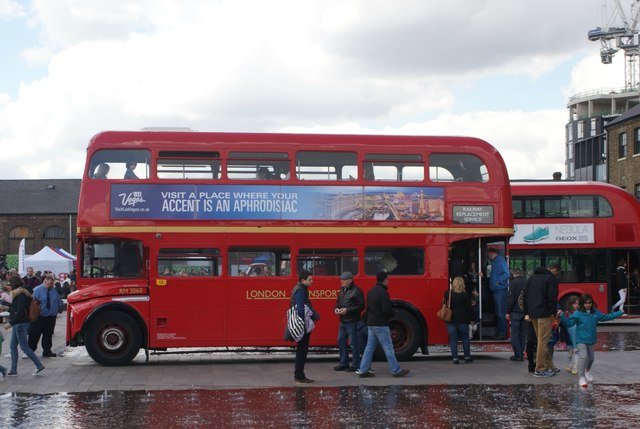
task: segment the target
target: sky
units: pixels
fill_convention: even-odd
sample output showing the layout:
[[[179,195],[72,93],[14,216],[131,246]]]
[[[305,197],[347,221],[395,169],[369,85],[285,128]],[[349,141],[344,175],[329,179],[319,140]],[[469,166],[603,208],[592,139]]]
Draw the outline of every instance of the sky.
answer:
[[[136,130],[147,127],[186,127],[199,131],[275,132],[473,136],[484,139],[500,150],[512,179],[550,178],[554,171],[564,172],[565,125],[569,118],[567,102],[575,94],[624,86],[624,54],[618,53],[610,65],[600,64],[599,43],[588,41],[587,31],[599,27],[616,26],[613,1],[593,0],[451,0],[443,1],[407,0],[57,0],[0,0],[0,179],[81,178],[88,140],[102,130]]]

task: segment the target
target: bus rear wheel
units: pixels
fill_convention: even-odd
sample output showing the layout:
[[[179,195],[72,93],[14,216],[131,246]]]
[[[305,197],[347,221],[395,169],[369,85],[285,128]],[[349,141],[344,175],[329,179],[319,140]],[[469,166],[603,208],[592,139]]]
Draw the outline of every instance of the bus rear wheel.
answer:
[[[405,361],[410,360],[419,346],[421,329],[416,317],[410,312],[401,308],[397,308],[394,317],[390,320],[389,324],[391,335],[396,357],[399,361]],[[376,358],[385,359],[384,353],[379,346],[375,353]]]
[[[137,355],[141,347],[142,335],[139,326],[132,317],[122,312],[116,311],[109,311],[98,315],[93,321],[91,321],[85,334],[85,346],[90,356],[98,363],[107,366],[115,366],[127,364]]]

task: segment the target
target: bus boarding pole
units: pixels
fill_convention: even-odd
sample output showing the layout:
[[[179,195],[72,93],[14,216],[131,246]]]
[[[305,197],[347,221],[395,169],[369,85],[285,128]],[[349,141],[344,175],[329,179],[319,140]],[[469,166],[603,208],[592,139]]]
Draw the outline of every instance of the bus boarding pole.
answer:
[[[477,263],[478,277],[477,285],[478,289],[478,320],[479,340],[482,340],[483,335],[482,326],[482,305],[483,301],[482,296],[482,285],[483,273],[481,263],[482,256],[481,255],[482,248],[481,237],[478,240],[478,259]]]

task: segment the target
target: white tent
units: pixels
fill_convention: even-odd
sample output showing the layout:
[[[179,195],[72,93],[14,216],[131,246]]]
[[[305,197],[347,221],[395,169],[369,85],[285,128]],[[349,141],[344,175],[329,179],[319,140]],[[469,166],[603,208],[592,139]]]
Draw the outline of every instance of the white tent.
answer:
[[[29,267],[33,267],[34,271],[41,271],[48,270],[53,272],[55,276],[57,276],[62,273],[68,273],[73,269],[74,263],[74,258],[55,251],[55,250],[47,246],[41,249],[40,251],[33,255],[25,257],[24,264],[25,270]]]

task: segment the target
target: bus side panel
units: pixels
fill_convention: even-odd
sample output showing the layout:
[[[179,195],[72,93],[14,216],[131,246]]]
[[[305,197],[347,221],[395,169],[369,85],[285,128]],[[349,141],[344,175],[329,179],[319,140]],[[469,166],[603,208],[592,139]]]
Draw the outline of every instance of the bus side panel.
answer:
[[[220,277],[189,277],[173,276],[160,279],[152,278],[150,286],[150,296],[153,303],[149,320],[150,344],[151,348],[192,347],[226,345],[228,336],[226,330],[226,320],[230,318],[231,322],[246,323],[241,314],[234,315],[228,314],[229,310],[226,306],[227,302],[227,283]]]
[[[605,313],[608,313],[608,289],[606,283],[602,282],[596,283],[559,283],[559,302],[563,302],[563,298],[572,295],[577,295],[579,296],[585,293],[592,295],[594,302],[596,308]],[[562,310],[566,310],[564,307]]]

